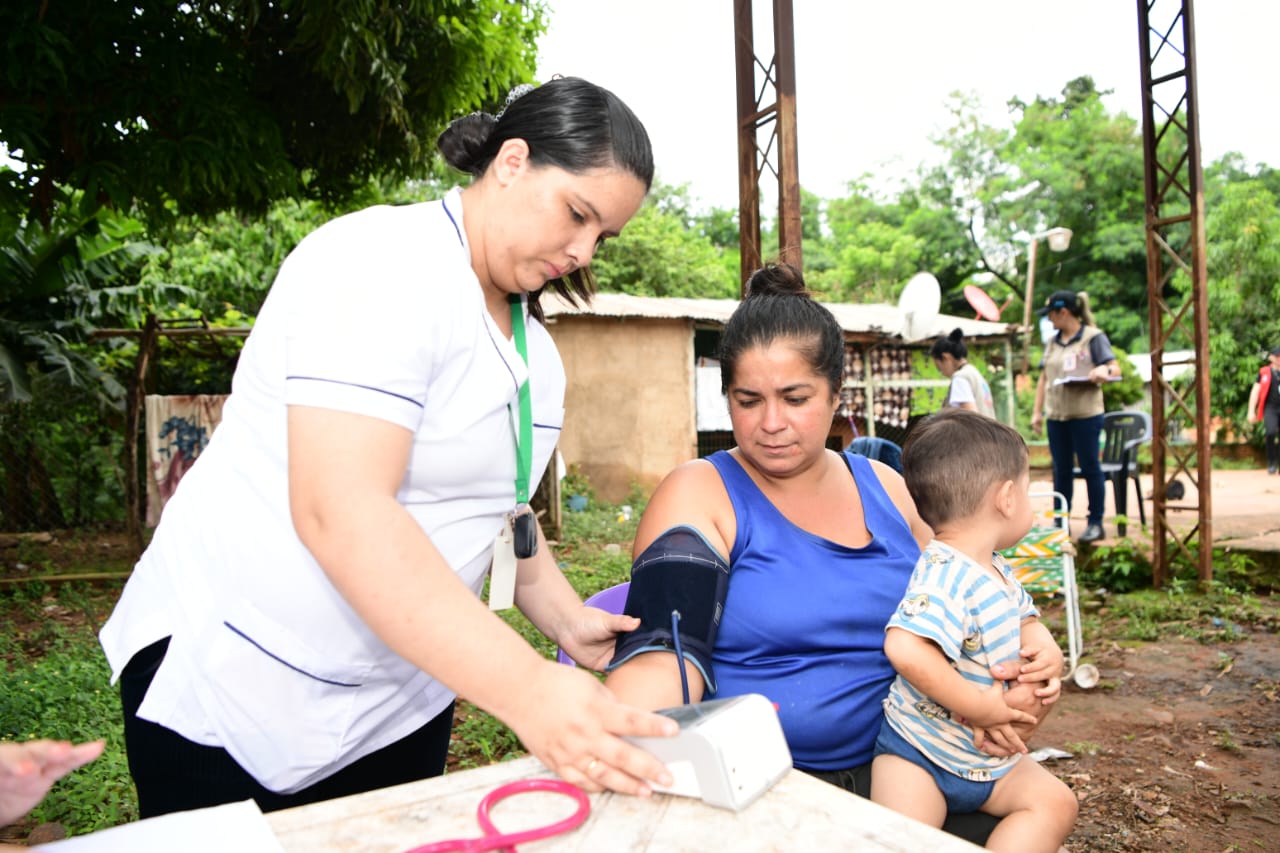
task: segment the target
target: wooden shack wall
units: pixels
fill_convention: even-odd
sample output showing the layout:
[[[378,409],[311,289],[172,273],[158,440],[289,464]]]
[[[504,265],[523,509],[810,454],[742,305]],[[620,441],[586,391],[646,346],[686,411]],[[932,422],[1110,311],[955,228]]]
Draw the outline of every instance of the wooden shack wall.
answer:
[[[693,321],[686,319],[625,319],[562,314],[548,326],[564,362],[567,377],[566,412],[559,448],[567,466],[577,465],[601,499],[616,503],[623,501],[637,482],[648,494],[671,469],[697,455],[694,389]]]

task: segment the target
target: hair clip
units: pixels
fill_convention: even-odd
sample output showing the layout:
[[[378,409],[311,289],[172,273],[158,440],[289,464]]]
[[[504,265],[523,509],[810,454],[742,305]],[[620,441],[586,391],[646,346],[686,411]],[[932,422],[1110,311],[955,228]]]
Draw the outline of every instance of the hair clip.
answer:
[[[517,85],[511,90],[506,99],[503,107],[496,117],[500,119],[506,111],[517,100],[535,89],[534,85],[523,83]]]

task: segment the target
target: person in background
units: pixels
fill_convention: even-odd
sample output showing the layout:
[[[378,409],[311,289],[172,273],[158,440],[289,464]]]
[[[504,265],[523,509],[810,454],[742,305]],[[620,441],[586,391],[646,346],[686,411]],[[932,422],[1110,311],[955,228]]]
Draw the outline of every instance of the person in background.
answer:
[[[1268,466],[1268,473],[1272,475],[1280,474],[1280,346],[1276,346],[1268,355],[1268,364],[1260,367],[1258,380],[1252,385],[1247,411],[1248,423],[1262,422],[1264,426],[1264,442]]]
[[[967,361],[967,349],[962,330],[956,328],[947,337],[939,337],[931,346],[930,355],[939,371],[951,380],[945,405],[974,411],[991,418],[996,417],[989,384],[978,369]]]
[[[844,335],[832,314],[809,295],[798,269],[771,264],[750,276],[747,295],[724,327],[719,355],[736,447],[676,467],[656,488],[638,524],[626,612],[642,620],[639,628],[621,637],[605,684],[626,703],[655,708],[752,693],[762,693],[776,705],[796,768],[867,797],[873,749],[894,670],[883,652],[884,631],[931,530],[918,516],[901,477],[884,464],[853,453],[826,449],[843,376]],[[1042,717],[1059,694],[1062,654],[1055,646],[1032,659],[1004,663],[992,675],[1018,683],[1006,696],[1011,705]],[[967,818],[979,825],[946,828],[982,842],[995,820],[980,815]],[[1043,627],[1030,623],[1024,643],[1035,650],[1047,649]],[[680,613],[674,630],[672,610]]]
[[[66,741],[42,739],[22,742],[0,742],[0,827],[17,822],[39,803],[55,783],[72,771],[96,759],[103,751],[104,741],[100,740],[74,745]]]
[[[1106,335],[1095,324],[1086,293],[1061,290],[1053,293],[1037,313],[1048,317],[1057,333],[1046,342],[1036,388],[1031,421],[1032,433],[1039,435],[1047,417],[1047,435],[1052,462],[1054,490],[1064,496],[1069,510],[1073,501],[1074,471],[1077,464],[1086,483],[1088,510],[1086,528],[1078,539],[1086,543],[1104,539],[1105,477],[1099,460],[1099,446],[1103,422],[1104,404],[1101,384],[1120,377],[1120,367]]]
[[[993,665],[1020,658],[1022,624],[1038,619],[1038,611],[999,551],[1018,542],[1032,526],[1027,448],[1021,436],[1010,427],[976,413],[950,408],[929,416],[916,425],[904,446],[904,478],[921,517],[932,527],[935,536],[922,553],[900,603],[886,627],[885,652],[898,674],[890,689],[872,767],[871,800],[923,822],[940,827],[948,812],[983,812],[1002,819],[987,841],[989,850],[1057,851],[1072,830],[1077,812],[1077,799],[1068,786],[1032,759],[1011,723],[1035,718],[1005,705],[1004,684],[989,675]],[[1014,754],[1000,757],[985,754],[979,747],[989,737]]]
[[[529,752],[566,780],[587,789],[644,794],[671,777],[659,760],[622,737],[674,735],[674,721],[622,705],[590,673],[545,659],[478,598],[490,571],[491,606],[518,605],[534,625],[581,664],[599,669],[611,658],[617,631],[634,627],[636,620],[585,608],[559,569],[526,502],[555,448],[563,416],[565,370],[542,320],[537,297],[548,284],[570,298],[589,299],[594,286],[587,267],[602,241],[618,235],[643,202],[654,173],[649,138],[636,116],[613,94],[584,80],[562,77],[513,97],[498,117],[478,112],[453,122],[438,139],[445,161],[474,179],[436,202],[370,208],[328,222],[302,240],[283,263],[239,360],[221,424],[169,503],[100,638],[121,692],[129,764],[143,817],[253,798],[265,812],[439,775],[444,771],[457,693],[509,724]]]

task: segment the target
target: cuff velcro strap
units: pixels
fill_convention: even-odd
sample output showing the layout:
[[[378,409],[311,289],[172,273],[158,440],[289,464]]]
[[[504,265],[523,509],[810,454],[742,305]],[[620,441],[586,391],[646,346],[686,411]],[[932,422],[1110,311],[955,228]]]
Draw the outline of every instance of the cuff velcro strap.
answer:
[[[611,671],[638,654],[651,651],[675,651],[676,639],[672,629],[672,611],[678,611],[679,644],[684,658],[699,669],[710,693],[715,692],[712,654],[727,592],[729,569],[727,562],[711,547],[696,529],[686,526],[677,526],[664,532],[633,562],[631,579],[624,612],[641,620],[640,628],[618,637],[614,658],[606,669]]]

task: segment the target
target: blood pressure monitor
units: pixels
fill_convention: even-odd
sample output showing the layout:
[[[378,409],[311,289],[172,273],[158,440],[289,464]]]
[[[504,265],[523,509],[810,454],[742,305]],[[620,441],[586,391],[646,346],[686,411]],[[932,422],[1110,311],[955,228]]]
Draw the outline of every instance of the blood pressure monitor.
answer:
[[[676,720],[680,729],[675,737],[630,737],[626,739],[654,755],[665,763],[674,780],[671,786],[653,788],[664,793],[699,798],[710,805],[737,811],[744,809],[782,778],[792,768],[792,760],[774,705],[760,693],[739,696],[663,709],[655,712]]]

